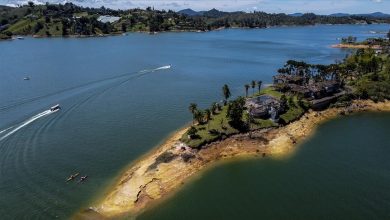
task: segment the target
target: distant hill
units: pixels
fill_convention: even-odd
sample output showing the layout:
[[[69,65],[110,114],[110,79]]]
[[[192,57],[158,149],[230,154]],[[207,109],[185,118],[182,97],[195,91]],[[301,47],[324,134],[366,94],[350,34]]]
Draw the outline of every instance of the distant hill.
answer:
[[[347,13],[333,13],[335,14],[331,14],[328,16],[339,17],[346,17],[351,15]]]
[[[187,9],[183,9],[185,10],[178,11],[178,13],[183,14],[189,16],[202,16],[210,18],[218,18],[231,14],[236,13],[238,12],[226,12],[220,11],[214,8],[208,11],[195,11],[189,8]]]
[[[189,16],[199,16],[203,15],[203,12],[201,12],[195,11],[189,8],[188,9],[184,9],[177,12],[179,13],[182,14]]]
[[[361,14],[361,16],[369,16],[377,18],[389,18],[390,16],[389,14],[385,14],[381,12],[374,12],[376,13],[366,14]]]
[[[289,14],[289,16],[298,17],[304,16],[303,15],[303,13],[292,13],[294,14]]]
[[[180,11],[177,12],[188,16],[202,16],[212,18],[218,18],[231,14],[238,14],[243,12],[226,12],[220,11],[214,8],[208,11],[196,11],[189,8],[188,9],[184,9]],[[375,13],[359,14],[339,13],[334,13],[327,16],[338,17],[360,16],[362,17],[381,18],[390,18],[390,14],[386,14],[381,12],[373,12]],[[293,14],[288,14],[288,16],[295,17],[301,17],[305,15],[304,13],[291,13]]]
[[[390,18],[390,14],[386,14],[381,12],[373,12],[375,13],[361,14],[354,14],[342,13],[338,13],[330,14],[330,16],[339,17],[356,16],[368,17],[379,18]]]
[[[225,12],[217,10],[217,9],[214,8],[208,11],[203,12],[203,16],[211,18],[217,18],[222,17],[231,13],[227,12]]]

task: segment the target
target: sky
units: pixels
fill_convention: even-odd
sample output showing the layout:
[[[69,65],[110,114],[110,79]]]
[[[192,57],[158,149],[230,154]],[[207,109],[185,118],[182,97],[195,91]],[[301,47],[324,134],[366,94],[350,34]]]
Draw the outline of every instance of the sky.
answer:
[[[390,13],[390,0],[30,0],[38,4],[46,2],[55,3],[61,3],[72,2],[79,5],[93,7],[99,7],[103,6],[114,9],[143,8],[149,6],[153,6],[157,9],[171,9],[177,11],[183,9],[190,8],[196,10],[209,10],[213,8],[224,11],[244,11],[248,12],[256,10],[257,11],[263,11],[271,13],[294,13],[298,12],[302,13],[311,12],[318,14],[345,13],[368,13],[377,12]],[[0,0],[0,5],[7,5],[14,6],[18,4],[25,4],[28,0]]]

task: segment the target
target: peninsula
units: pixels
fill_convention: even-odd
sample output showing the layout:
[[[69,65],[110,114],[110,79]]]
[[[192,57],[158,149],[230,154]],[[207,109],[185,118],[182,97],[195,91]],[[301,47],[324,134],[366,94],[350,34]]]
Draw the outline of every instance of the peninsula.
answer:
[[[348,37],[341,38],[341,42],[338,44],[332,45],[333,48],[337,48],[354,49],[365,49],[370,48],[375,50],[376,51],[380,51],[384,48],[388,48],[388,42],[386,39],[382,38],[369,38],[361,42],[357,42],[357,38],[352,36],[348,36]],[[387,39],[389,39],[390,37],[390,30],[387,34]]]
[[[28,2],[28,4],[17,7],[0,6],[0,39],[8,39],[17,38],[21,35],[27,35],[37,37],[82,37],[116,35],[123,34],[127,32],[147,32],[152,33],[174,31],[194,31],[201,32],[215,30],[223,28],[267,28],[265,27],[288,25],[343,24],[360,24],[383,23],[390,23],[390,17],[377,17],[369,15],[352,15],[338,16],[330,15],[328,16],[309,13],[298,16],[283,14],[272,14],[256,11],[248,13],[239,11],[237,12],[223,12],[215,9],[191,15],[185,11],[180,12],[160,10],[156,10],[150,6],[144,9],[115,10],[103,7],[99,8],[86,8],[70,3],[37,5],[32,2]]]
[[[242,87],[246,97],[241,97],[231,100],[231,93],[227,84],[222,87],[222,94],[224,99],[223,103],[212,103],[210,108],[202,110],[194,103],[190,104],[189,110],[193,115],[192,126],[180,130],[169,138],[160,146],[130,166],[107,192],[89,208],[77,214],[75,218],[108,218],[132,215],[137,215],[151,205],[157,203],[170,195],[202,170],[228,158],[257,157],[284,157],[293,154],[297,146],[313,134],[317,126],[327,120],[363,111],[390,111],[390,67],[389,46],[384,46],[377,50],[371,48],[360,49],[340,63],[328,65],[314,65],[299,61],[289,60],[277,73],[271,86],[262,89],[262,81],[252,81]],[[388,38],[385,44],[389,45]]]

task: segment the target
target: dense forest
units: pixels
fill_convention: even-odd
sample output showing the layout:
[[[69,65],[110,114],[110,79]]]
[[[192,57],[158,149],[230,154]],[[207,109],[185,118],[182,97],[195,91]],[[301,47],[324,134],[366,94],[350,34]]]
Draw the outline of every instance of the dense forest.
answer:
[[[55,36],[67,36],[71,35],[90,36],[113,34],[118,34],[130,31],[158,32],[163,31],[207,31],[222,28],[236,27],[249,28],[262,28],[280,25],[306,25],[323,24],[390,23],[390,18],[378,18],[367,16],[324,16],[312,14],[304,14],[301,16],[292,16],[284,14],[270,14],[263,12],[222,12],[215,9],[202,13],[202,15],[192,16],[168,10],[155,10],[150,7],[143,9],[114,10],[103,7],[97,8],[80,7],[71,3],[59,4],[51,4],[39,5],[29,2],[28,5],[17,7],[0,6],[0,38],[6,39],[16,35]],[[100,16],[116,19],[112,21],[101,21]]]

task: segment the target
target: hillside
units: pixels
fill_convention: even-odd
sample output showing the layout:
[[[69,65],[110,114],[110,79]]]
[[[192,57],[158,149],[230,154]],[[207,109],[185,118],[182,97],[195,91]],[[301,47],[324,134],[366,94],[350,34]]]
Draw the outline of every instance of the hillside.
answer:
[[[311,14],[304,14],[300,16],[292,16],[284,14],[270,14],[262,12],[255,12],[251,13],[241,12],[224,12],[214,9],[208,11],[196,12],[190,9],[179,12],[160,10],[155,10],[149,7],[145,9],[115,10],[104,8],[86,8],[75,5],[71,3],[61,4],[56,4],[34,5],[31,1],[29,5],[13,8],[15,7],[0,6],[0,39],[8,39],[15,35],[30,35],[38,37],[63,36],[100,36],[118,34],[130,31],[154,32],[167,31],[207,31],[222,28],[236,27],[243,28],[261,28],[282,25],[306,25],[323,24],[390,23],[390,17],[385,18],[369,16],[346,16],[342,17],[326,16]]]

